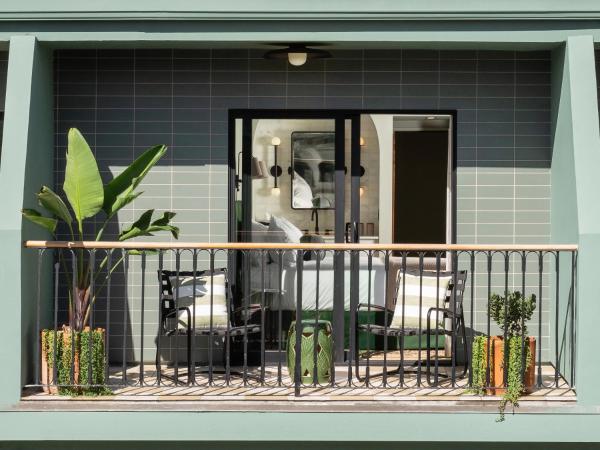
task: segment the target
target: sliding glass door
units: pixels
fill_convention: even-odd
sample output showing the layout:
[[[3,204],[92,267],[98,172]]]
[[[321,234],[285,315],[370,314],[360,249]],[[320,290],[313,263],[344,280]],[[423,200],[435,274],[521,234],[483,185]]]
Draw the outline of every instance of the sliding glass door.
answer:
[[[230,120],[230,240],[239,242],[268,243],[350,243],[359,241],[361,230],[360,210],[361,188],[360,137],[359,116],[327,111],[275,111],[245,110],[232,113]],[[259,258],[254,255],[242,255],[234,262],[240,275],[237,280],[237,298],[263,298],[265,291],[270,312],[283,320],[282,330],[271,330],[270,340],[276,346],[296,312],[297,300],[301,296],[303,315],[312,316],[317,308],[319,316],[332,320],[336,360],[343,361],[345,357],[345,344],[348,340],[350,303],[358,304],[358,288],[351,278],[357,262],[344,252],[323,251],[318,262],[307,251],[301,264],[304,278],[303,286],[298,285],[298,262],[294,251],[282,252],[267,252]]]

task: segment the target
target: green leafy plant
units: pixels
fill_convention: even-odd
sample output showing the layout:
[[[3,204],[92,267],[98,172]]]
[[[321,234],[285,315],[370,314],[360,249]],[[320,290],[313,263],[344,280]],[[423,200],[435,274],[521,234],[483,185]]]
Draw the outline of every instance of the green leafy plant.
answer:
[[[492,294],[490,298],[489,305],[490,316],[499,326],[508,338],[515,336],[524,336],[528,333],[525,323],[530,320],[536,307],[536,297],[533,293],[530,297],[524,297],[519,291],[515,291],[504,297],[497,294]]]
[[[95,158],[86,140],[77,129],[73,128],[68,131],[68,147],[66,157],[65,178],[63,188],[70,210],[65,201],[49,187],[43,185],[37,196],[39,205],[50,214],[50,217],[43,216],[39,211],[32,209],[25,209],[21,212],[26,219],[46,229],[56,238],[56,231],[59,221],[64,222],[70,234],[71,240],[89,240],[100,241],[107,226],[119,210],[143,194],[135,190],[150,170],[166,152],[166,146],[160,145],[149,148],[121,173],[104,185],[101,178]],[[91,307],[101,289],[96,289],[95,294],[91,296],[90,289],[92,278],[98,282],[103,270],[106,278],[122,263],[124,257],[119,258],[107,268],[108,258],[104,258],[92,273],[89,254],[80,248],[77,252],[77,265],[72,272],[61,256],[61,261],[69,286],[74,286],[69,292],[69,327],[76,332],[81,332],[87,324]],[[179,229],[170,223],[176,213],[166,212],[157,219],[153,219],[154,209],[145,212],[130,226],[122,230],[118,236],[119,242],[142,236],[152,236],[154,232],[166,231],[171,233],[174,238],[178,238]],[[99,217],[101,226],[93,236],[84,235],[84,220]]]
[[[72,241],[101,240],[107,226],[119,211],[142,194],[137,188],[151,169],[166,153],[166,146],[160,145],[149,148],[121,173],[104,185],[94,156],[86,140],[77,129],[73,128],[68,131],[65,177],[63,187],[66,201],[49,187],[43,185],[37,195],[38,203],[50,216],[45,216],[35,209],[22,209],[23,217],[50,232],[55,239],[59,221],[64,223]],[[68,264],[60,250],[58,254],[68,289],[68,324],[57,334],[52,330],[42,330],[42,349],[49,364],[57,364],[57,385],[75,385],[71,388],[61,386],[58,392],[73,394],[101,394],[107,391],[97,386],[103,386],[106,362],[104,354],[104,339],[102,331],[90,331],[88,325],[91,308],[110,276],[122,263],[125,257],[125,251],[115,262],[106,255],[96,267],[91,253],[80,248],[74,252],[75,261],[73,265]],[[123,241],[142,236],[151,236],[157,232],[170,232],[174,238],[178,239],[179,229],[170,223],[175,214],[171,212],[165,212],[157,218],[153,218],[154,210],[149,208],[133,224],[121,230],[117,240]],[[91,219],[102,224],[93,234],[83,232],[86,219]],[[78,366],[78,374],[75,380],[70,371]],[[134,249],[129,254],[138,254]],[[90,361],[93,367],[89,370]]]

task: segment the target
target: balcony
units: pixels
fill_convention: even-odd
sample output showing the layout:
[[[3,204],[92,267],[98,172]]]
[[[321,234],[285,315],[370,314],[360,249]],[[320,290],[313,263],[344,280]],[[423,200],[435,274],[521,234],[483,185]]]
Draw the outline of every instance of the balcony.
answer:
[[[34,376],[23,388],[22,400],[31,406],[40,401],[69,400],[83,394],[95,394],[84,399],[98,401],[251,401],[265,403],[276,401],[377,402],[400,405],[412,400],[495,405],[506,386],[507,374],[494,368],[494,358],[503,357],[500,367],[505,367],[510,354],[496,343],[512,341],[493,321],[494,309],[508,317],[513,290],[524,293],[521,299],[535,302],[529,316],[521,320],[530,339],[520,341],[517,357],[527,362],[519,376],[527,393],[521,402],[575,402],[575,314],[576,246],[513,246],[308,244],[204,244],[84,242],[29,242],[24,245],[37,255],[37,274],[31,279],[37,285],[36,330],[44,330],[32,349]],[[75,323],[77,314],[69,314],[69,303],[81,293],[65,282],[68,270],[80,270],[82,263],[89,272],[88,308],[82,334],[75,340],[64,326]],[[487,356],[475,360],[476,351]]]

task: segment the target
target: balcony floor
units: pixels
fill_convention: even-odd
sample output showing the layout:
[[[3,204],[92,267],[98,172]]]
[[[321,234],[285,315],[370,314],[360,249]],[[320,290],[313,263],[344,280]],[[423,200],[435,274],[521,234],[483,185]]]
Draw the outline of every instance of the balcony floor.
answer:
[[[286,367],[282,364],[282,380],[279,386],[277,364],[266,365],[264,385],[257,379],[261,369],[248,369],[247,385],[245,387],[241,374],[232,373],[229,386],[225,386],[225,376],[221,373],[213,373],[214,385],[208,386],[208,373],[197,371],[195,385],[180,384],[187,382],[185,365],[179,367],[179,386],[169,379],[163,378],[160,386],[156,386],[156,372],[153,364],[144,364],[144,386],[139,385],[140,365],[127,368],[128,387],[122,384],[122,366],[109,368],[111,383],[121,385],[111,388],[114,395],[92,397],[86,396],[73,398],[45,393],[38,387],[30,387],[23,390],[22,402],[32,403],[41,401],[53,403],[73,399],[78,401],[105,402],[151,402],[160,401],[207,402],[213,401],[234,403],[239,401],[268,402],[380,402],[425,402],[429,401],[470,403],[497,402],[500,397],[491,395],[481,396],[471,393],[466,387],[468,378],[457,378],[454,388],[449,378],[439,376],[439,387],[428,386],[425,376],[425,366],[423,362],[421,384],[418,385],[416,373],[409,372],[417,366],[406,363],[404,386],[382,388],[382,376],[371,378],[371,387],[367,388],[354,376],[352,387],[348,385],[348,366],[336,366],[336,386],[324,386],[320,387],[302,386],[300,397],[294,396],[294,389]],[[521,402],[574,402],[576,398],[575,391],[560,377],[558,386],[538,389],[522,398]],[[541,366],[544,386],[554,386],[554,367],[548,364]],[[374,357],[370,370],[371,377],[382,372],[382,366],[374,365],[383,357],[380,353]],[[387,378],[390,385],[399,384],[399,375],[393,375]],[[438,373],[451,375],[451,367],[440,367]],[[162,375],[173,376],[173,367],[165,367]],[[361,376],[365,375],[365,361],[361,361]],[[242,372],[241,367],[232,367],[232,372]],[[388,367],[394,367],[394,361],[390,358]],[[462,370],[458,366],[456,372],[458,377]]]

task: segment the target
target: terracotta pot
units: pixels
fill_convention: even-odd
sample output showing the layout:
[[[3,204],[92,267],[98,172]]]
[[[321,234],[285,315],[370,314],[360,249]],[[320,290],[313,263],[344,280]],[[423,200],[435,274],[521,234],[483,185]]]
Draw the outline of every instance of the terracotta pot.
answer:
[[[503,336],[492,336],[490,340],[491,341],[490,362],[490,388],[486,389],[486,393],[490,395],[503,395],[506,390],[504,387],[504,349],[505,345]],[[534,337],[526,337],[526,343],[529,347],[531,355],[531,362],[524,374],[524,387],[525,393],[532,393],[535,387],[536,341]],[[488,341],[486,340],[484,347],[485,356],[488,354]]]
[[[54,376],[54,369],[49,363],[50,352],[54,350],[52,346],[46,353],[43,343],[43,336],[45,332],[53,333],[53,330],[43,330],[40,332],[41,346],[41,382],[44,393],[54,394],[58,394],[58,387],[54,385],[55,381]],[[73,384],[76,385],[80,383],[80,350],[76,346],[73,361]],[[71,330],[67,325],[63,325],[62,329],[57,330],[57,339],[62,339],[63,346],[71,346]],[[106,340],[105,329],[98,328],[94,331],[100,332],[102,336],[102,340],[105,344]],[[84,332],[90,332],[90,327],[85,327]],[[60,359],[60,355],[57,354],[57,359]]]

